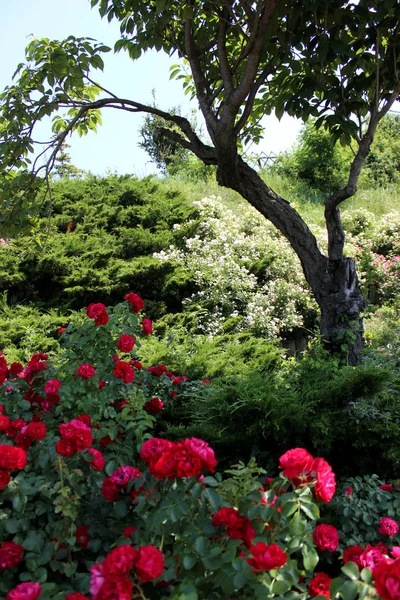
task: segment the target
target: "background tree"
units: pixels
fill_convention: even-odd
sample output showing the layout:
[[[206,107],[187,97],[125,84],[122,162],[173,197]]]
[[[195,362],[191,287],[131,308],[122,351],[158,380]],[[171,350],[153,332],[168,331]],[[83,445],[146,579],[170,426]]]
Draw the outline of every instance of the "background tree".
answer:
[[[54,167],[53,172],[58,178],[63,179],[73,179],[80,178],[84,175],[84,171],[78,168],[74,165],[72,163],[70,155],[68,151],[71,146],[65,142],[62,145],[54,163]]]
[[[222,185],[236,190],[284,234],[299,257],[305,275],[321,311],[321,333],[332,351],[342,350],[347,335],[348,360],[352,363],[359,361],[363,342],[361,313],[365,302],[359,288],[354,259],[344,256],[344,236],[339,205],[355,193],[361,170],[368,154],[379,123],[399,97],[400,6],[396,0],[361,0],[355,4],[340,0],[279,1],[275,0],[191,0],[180,2],[173,0],[92,0],[92,6],[98,5],[101,16],[120,21],[121,37],[114,50],[126,49],[133,60],[150,47],[176,54],[185,60],[184,70],[178,65],[171,75],[183,77],[183,84],[198,101],[212,145],[203,142],[186,119],[131,100],[117,97],[94,82],[90,75],[91,68],[103,68],[101,53],[110,49],[85,39],[69,38],[62,43],[35,39],[27,48],[27,64],[18,67],[19,79],[2,94],[1,145],[3,171],[2,198],[10,198],[10,190],[24,190],[24,201],[32,201],[33,180],[40,174],[48,175],[63,142],[71,130],[85,133],[99,123],[99,110],[110,107],[156,115],[178,126],[181,133],[165,128],[165,135],[192,152],[206,164],[217,165],[217,180]],[[356,149],[345,186],[326,198],[325,213],[329,247],[327,256],[320,251],[316,239],[303,219],[289,203],[274,192],[240,156],[242,142],[261,139],[260,118],[273,110],[279,118],[284,112],[306,120],[312,115],[317,128],[323,126],[344,143],[354,140]],[[30,169],[26,156],[33,148],[32,133],[36,123],[45,116],[54,114],[56,137],[42,153],[52,147],[50,159],[40,167],[37,157]],[[56,116],[61,108],[69,110],[66,117]]]

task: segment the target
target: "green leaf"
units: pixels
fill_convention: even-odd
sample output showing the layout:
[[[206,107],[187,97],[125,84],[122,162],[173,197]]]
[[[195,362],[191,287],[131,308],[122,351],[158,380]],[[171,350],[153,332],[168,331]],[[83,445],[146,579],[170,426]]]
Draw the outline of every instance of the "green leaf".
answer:
[[[318,563],[319,559],[319,558],[318,554],[314,548],[304,545],[302,548],[302,554],[303,558],[304,566],[306,570],[312,572]]]
[[[359,591],[359,587],[356,582],[350,581],[346,581],[348,582],[345,582],[342,588],[341,592],[343,599],[344,600],[353,600],[358,597]]]
[[[196,540],[194,544],[194,547],[196,551],[201,556],[205,555],[206,552],[207,542],[206,538],[202,536],[199,536]]]
[[[8,533],[13,534],[14,534],[18,531],[19,527],[19,522],[17,519],[13,518],[7,518],[5,522],[5,528]]]
[[[222,500],[218,493],[213,489],[208,487],[205,491],[205,495],[209,502],[213,511],[217,512],[221,506],[222,502]]]
[[[341,569],[341,571],[348,577],[352,580],[358,580],[360,575],[360,573],[357,565],[353,562],[347,562]]]
[[[186,570],[190,570],[196,564],[198,560],[195,556],[191,555],[185,555],[183,559],[183,565]]]
[[[307,502],[303,500],[301,503],[300,507],[303,512],[312,520],[316,520],[320,517],[320,512],[318,507],[315,503],[311,502]]]
[[[361,580],[366,583],[371,583],[372,579],[372,573],[370,569],[366,567],[367,568],[362,569],[361,574]]]
[[[242,572],[238,572],[234,577],[233,582],[236,589],[240,589],[244,587],[244,586],[247,582],[248,578],[247,574]]]

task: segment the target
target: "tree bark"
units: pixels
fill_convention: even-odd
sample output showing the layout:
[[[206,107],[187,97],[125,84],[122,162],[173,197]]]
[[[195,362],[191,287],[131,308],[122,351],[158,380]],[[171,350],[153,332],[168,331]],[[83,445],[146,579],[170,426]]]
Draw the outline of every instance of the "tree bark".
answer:
[[[228,170],[224,163],[225,170],[220,163],[217,172],[218,181],[221,185],[234,189],[265,217],[277,227],[290,243],[300,260],[305,277],[310,286],[321,311],[320,330],[324,343],[331,353],[337,353],[346,357],[349,364],[354,365],[362,362],[362,352],[364,343],[362,318],[361,314],[365,304],[359,285],[354,258],[345,257],[335,260],[323,254],[319,248],[315,237],[302,218],[290,204],[270,189],[253,169],[238,157],[235,167]]]

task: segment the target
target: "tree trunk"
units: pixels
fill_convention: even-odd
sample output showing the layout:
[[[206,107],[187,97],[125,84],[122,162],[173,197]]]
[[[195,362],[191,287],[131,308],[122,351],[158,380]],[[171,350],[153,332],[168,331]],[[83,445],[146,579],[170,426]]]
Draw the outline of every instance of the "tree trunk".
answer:
[[[366,305],[359,286],[354,258],[344,257],[337,261],[327,259],[327,272],[317,289],[313,289],[317,301],[321,311],[320,331],[325,344],[331,353],[345,355],[349,364],[356,365],[362,361],[362,353],[364,345],[363,328],[361,313]]]
[[[324,342],[331,353],[345,355],[349,364],[355,365],[361,362],[364,342],[361,313],[365,305],[364,299],[359,287],[354,259],[346,257],[336,260],[328,258],[318,247],[316,239],[302,218],[292,206],[268,187],[255,171],[239,157],[237,167],[228,171],[219,166],[217,172],[218,182],[222,185],[234,189],[265,217],[275,225],[287,239],[301,261],[303,271],[321,311],[320,329]]]

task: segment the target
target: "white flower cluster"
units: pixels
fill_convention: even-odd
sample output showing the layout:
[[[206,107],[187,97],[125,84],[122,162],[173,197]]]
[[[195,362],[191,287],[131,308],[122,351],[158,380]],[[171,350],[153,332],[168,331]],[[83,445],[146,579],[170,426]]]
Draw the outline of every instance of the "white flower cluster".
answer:
[[[161,252],[154,255],[160,260],[176,261],[192,273],[199,290],[184,302],[184,309],[198,314],[198,330],[213,336],[226,330],[238,331],[250,328],[261,335],[271,338],[284,334],[289,335],[295,329],[303,327],[305,315],[311,320],[316,318],[317,308],[306,283],[298,259],[288,243],[279,232],[251,207],[241,207],[239,215],[228,209],[214,196],[194,203],[199,212],[200,220],[194,234],[184,239],[183,249],[171,245],[167,252]],[[195,226],[196,222],[192,221],[187,227]]]

